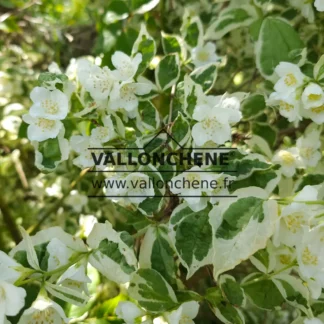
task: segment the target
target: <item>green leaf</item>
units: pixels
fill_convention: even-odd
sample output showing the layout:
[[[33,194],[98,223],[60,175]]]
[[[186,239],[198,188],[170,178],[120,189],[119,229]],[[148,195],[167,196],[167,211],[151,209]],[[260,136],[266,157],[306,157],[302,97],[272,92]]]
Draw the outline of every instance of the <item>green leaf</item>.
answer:
[[[139,231],[140,230],[150,225],[151,223],[149,219],[138,210],[132,210],[122,206],[119,204],[115,203],[114,205],[117,212],[118,212],[124,217],[127,219],[127,224],[133,226],[135,230]]]
[[[324,175],[322,174],[307,174],[303,176],[299,185],[296,191],[301,191],[305,186],[310,185],[318,185],[324,182]]]
[[[304,48],[304,45],[299,36],[292,26],[291,26],[285,21],[279,18],[272,17],[268,17],[264,19],[260,32],[258,41],[256,45],[256,51],[257,65],[259,70],[264,77],[269,80],[274,81],[275,77],[274,70],[280,62],[290,62],[289,53],[294,50]]]
[[[301,279],[292,276],[288,274],[279,274],[272,278],[273,281],[285,299],[287,303],[288,303],[294,307],[299,309],[305,313],[311,315],[310,309],[309,298],[310,300],[309,292],[308,288],[304,285]]]
[[[214,235],[213,246],[213,256],[214,276],[216,280],[219,274],[234,268],[236,265],[249,258],[257,251],[265,247],[269,238],[273,235],[275,222],[277,221],[278,213],[278,209],[276,201],[270,200],[264,200],[263,196],[267,196],[266,192],[261,190],[257,192],[253,187],[250,189],[246,188],[247,193],[245,197],[240,198],[228,206],[227,202],[214,207],[209,215],[213,228]],[[255,196],[247,196],[251,192]]]
[[[260,308],[268,310],[274,310],[276,306],[281,306],[284,301],[283,297],[276,285],[270,280],[259,280],[261,281],[252,282],[247,285],[243,285],[244,291],[250,298],[255,305]]]
[[[229,324],[244,324],[245,322],[244,317],[240,310],[236,308],[229,304],[219,304],[214,310],[215,314],[218,319],[224,323]]]
[[[55,139],[49,139],[39,143],[38,150],[42,155],[42,161],[41,163],[45,168],[50,169],[55,169],[56,165],[55,162],[57,162],[61,160],[62,156],[61,152],[58,138],[53,138]]]
[[[189,17],[184,17],[183,22],[181,29],[182,36],[188,46],[193,48],[198,46],[198,45],[202,43],[203,39],[203,25],[199,17],[197,16],[193,16],[195,17],[187,16]]]
[[[141,27],[140,32],[137,38],[134,43],[132,50],[132,55],[136,55],[137,53],[141,53],[142,55],[142,61],[139,66],[137,73],[137,75],[142,74],[146,69],[149,65],[155,55],[156,51],[156,44],[154,40],[150,35],[147,30],[145,24],[142,24]]]
[[[250,260],[255,267],[260,271],[264,273],[268,273],[272,271],[273,271],[276,261],[275,256],[275,252],[273,246],[273,245],[270,240],[267,246],[267,247],[258,251],[252,256],[251,256]]]
[[[266,123],[256,123],[256,122],[252,124],[252,130],[253,134],[257,135],[265,139],[268,143],[270,147],[273,147],[276,142],[277,138],[277,132],[273,127]]]
[[[324,55],[321,56],[321,57],[314,67],[314,78],[318,81],[324,82],[323,81],[324,77]]]
[[[262,113],[263,113],[266,107],[266,104],[264,96],[260,94],[256,94],[246,98],[242,103],[241,105],[241,109],[243,117],[243,119],[248,120],[260,115]]]
[[[174,252],[172,248],[171,243],[167,234],[167,228],[163,225],[155,227],[149,227],[142,242],[141,247],[139,259],[139,263],[141,268],[150,268],[155,270],[159,272],[170,284],[174,284],[176,279],[175,275],[175,271]]]
[[[222,275],[219,280],[219,285],[224,295],[230,304],[234,305],[235,306],[244,306],[245,304],[245,296],[244,291],[236,281],[235,278],[229,275]]]
[[[128,233],[124,232],[118,233],[113,229],[111,224],[107,220],[106,224],[98,223],[94,225],[93,229],[88,238],[87,242],[92,251],[92,252],[89,256],[89,261],[96,269],[110,280],[119,283],[124,283],[130,281],[130,276],[136,269],[137,261],[132,244],[132,239]]]
[[[174,85],[178,81],[180,74],[180,65],[179,56],[176,52],[176,54],[171,54],[166,56],[161,60],[156,68],[155,73],[155,77],[157,85],[160,90],[164,91]]]
[[[236,202],[230,205],[223,215],[223,219],[221,224],[218,228],[216,234],[216,238],[221,238],[227,240],[234,238],[238,233],[242,231],[250,221],[252,218],[260,223],[263,221],[265,216],[263,210],[263,206],[264,200],[259,198],[253,197],[248,197],[246,198],[241,198]]]
[[[178,150],[186,146],[186,144],[190,138],[191,134],[191,130],[190,125],[187,119],[179,112],[177,117],[174,121],[171,130],[171,136],[172,136],[174,140],[171,140],[170,143],[171,147],[175,150],[178,149]]]
[[[163,50],[166,55],[169,54],[178,53],[180,57],[184,60],[185,60],[186,56],[186,49],[184,48],[183,41],[179,36],[166,34],[162,31],[162,44]]]
[[[184,106],[183,108],[186,113],[190,116],[192,116],[194,110],[197,104],[198,97],[203,96],[203,91],[202,86],[196,83],[187,75],[185,75],[184,80],[184,85],[183,83],[184,89]]]
[[[160,122],[160,118],[159,114],[157,110],[151,101],[141,101],[139,102],[138,111],[138,113],[139,111],[137,123],[138,127],[141,131],[145,132],[145,130],[149,130],[153,131],[159,128]]]
[[[138,301],[139,305],[146,309],[150,312],[155,313],[161,313],[172,309],[178,307],[178,302],[175,294],[172,288],[162,276],[156,271],[152,269],[140,269],[135,273],[133,274],[130,283],[128,291],[130,297]]]
[[[281,178],[281,173],[275,170],[271,169],[270,170],[258,171],[253,172],[248,178],[245,178],[241,180],[234,181],[234,182],[231,186],[230,190],[233,191],[246,187],[251,186],[253,186],[261,188],[265,190],[269,193],[272,193],[275,188],[278,184]]]
[[[248,26],[257,19],[257,15],[254,7],[250,5],[244,5],[234,8],[229,8],[222,10],[220,14],[214,22],[207,28],[205,37],[208,39],[217,40],[221,39],[225,35],[229,32],[240,27]]]
[[[39,86],[45,86],[45,87],[54,83],[63,83],[69,80],[67,76],[63,74],[59,74],[48,72],[44,72],[40,74],[38,78]]]
[[[188,270],[187,278],[191,277],[200,267],[211,263],[210,255],[212,246],[212,229],[209,220],[209,216],[210,206],[207,206],[204,210],[197,212],[192,211],[185,203],[177,207],[173,212],[171,216],[170,223],[171,229],[170,236],[182,263]]]
[[[131,6],[133,11],[138,14],[143,14],[151,10],[155,7],[156,7],[160,0],[131,0]]]
[[[190,76],[194,82],[202,86],[202,88],[205,93],[210,91],[213,87],[217,77],[217,67],[215,64],[211,64],[206,66],[200,67],[194,70],[190,75]]]

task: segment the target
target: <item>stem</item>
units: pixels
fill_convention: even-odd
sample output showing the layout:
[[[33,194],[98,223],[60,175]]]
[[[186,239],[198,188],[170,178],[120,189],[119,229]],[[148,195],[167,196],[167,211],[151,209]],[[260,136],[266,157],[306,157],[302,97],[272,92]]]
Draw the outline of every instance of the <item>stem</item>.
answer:
[[[172,119],[173,109],[173,105],[176,89],[176,84],[174,84],[171,89],[170,102],[169,112],[168,123],[167,130],[169,134],[169,131],[171,127]]]
[[[264,281],[270,279],[278,274],[279,274],[297,265],[297,264],[298,263],[294,262],[285,267],[271,274],[266,274],[256,279],[250,280],[252,281],[245,282],[241,284],[241,287],[244,287],[253,284],[257,282]]]
[[[28,283],[45,279],[45,278],[50,277],[56,274],[58,274],[64,272],[73,265],[80,261],[81,260],[85,257],[89,255],[92,251],[88,251],[86,252],[82,252],[76,255],[69,263],[54,270],[42,273],[41,276],[27,279],[28,280],[23,280],[21,281],[18,279],[15,284],[17,286],[22,286]]]

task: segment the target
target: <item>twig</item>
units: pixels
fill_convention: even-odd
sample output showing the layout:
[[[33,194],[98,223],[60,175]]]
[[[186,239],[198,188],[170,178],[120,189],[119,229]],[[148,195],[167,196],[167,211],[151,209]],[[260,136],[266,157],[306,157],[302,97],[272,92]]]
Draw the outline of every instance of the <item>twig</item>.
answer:
[[[0,208],[3,218],[4,221],[7,227],[7,228],[16,244],[18,244],[21,240],[21,235],[17,225],[6,203],[0,194]]]

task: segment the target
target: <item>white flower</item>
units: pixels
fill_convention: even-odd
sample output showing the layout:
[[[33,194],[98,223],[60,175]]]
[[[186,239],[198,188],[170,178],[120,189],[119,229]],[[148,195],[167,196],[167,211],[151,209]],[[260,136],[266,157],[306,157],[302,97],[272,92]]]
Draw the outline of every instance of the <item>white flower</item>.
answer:
[[[303,277],[304,278],[312,280],[317,285],[315,286],[324,288],[324,230],[323,225],[320,225],[310,230],[309,227],[304,227],[304,232],[303,236],[301,240],[297,242],[297,258],[300,272]]]
[[[125,321],[125,324],[133,324],[137,323],[136,319],[145,315],[145,312],[136,305],[134,303],[127,301],[123,301],[119,302],[115,312],[117,316]]]
[[[314,130],[313,131],[301,137],[297,140],[297,147],[304,166],[306,167],[310,166],[311,167],[315,167],[321,158],[321,154],[320,150],[319,150],[321,146],[320,135],[320,131]]]
[[[19,267],[19,264],[7,255],[4,252],[0,251],[0,323],[5,323],[5,316],[16,316],[25,304],[26,293],[24,289],[19,287],[14,287],[14,282],[19,279],[20,273],[13,268]]]
[[[216,63],[219,59],[218,55],[216,53],[216,47],[214,43],[208,42],[203,46],[199,46],[195,48],[192,49],[191,53],[193,64],[197,67],[203,66],[212,63]]]
[[[304,320],[304,324],[323,324],[323,323],[320,319],[316,318],[311,318],[313,319],[306,319]],[[323,10],[324,12],[324,9]]]
[[[81,228],[81,233],[86,237],[88,237],[93,228],[94,225],[98,222],[96,217],[92,215],[81,215],[79,219],[79,224]]]
[[[102,68],[86,60],[80,60],[78,63],[78,77],[80,82],[83,86],[90,94],[94,99],[100,101],[108,99],[109,96],[114,83],[116,81],[113,75],[111,70],[106,66]]]
[[[319,85],[314,83],[310,83],[305,89],[302,95],[302,101],[305,109],[308,109],[321,106],[324,104],[324,93],[322,89]]]
[[[63,127],[63,123],[61,121],[57,120],[53,120],[47,119],[40,117],[33,117],[28,114],[26,114],[22,116],[22,117],[25,122],[29,124],[27,131],[27,135],[29,140],[32,141],[39,141],[39,142],[52,138],[56,138]]]
[[[286,62],[281,62],[275,69],[275,71],[280,78],[275,85],[274,88],[276,92],[281,93],[289,94],[293,92],[298,88],[303,85],[305,77],[305,75],[303,74],[298,66],[294,64]]]
[[[191,168],[191,169],[172,178],[171,182],[172,184],[170,190],[175,194],[179,194],[179,197],[184,196],[183,198],[188,204],[191,209],[196,212],[204,209],[207,205],[208,197],[203,197],[203,193],[212,193],[213,188],[211,186],[211,182],[217,180],[217,175],[207,172],[200,172],[203,171],[199,166],[195,166]]]
[[[148,94],[151,90],[150,84],[146,83],[138,83],[130,82],[126,81],[119,84],[115,84],[111,93],[109,104],[109,108],[115,111],[119,109],[124,109],[128,112],[132,112],[138,108],[139,99],[138,99],[137,95],[143,95]]]
[[[35,87],[31,92],[30,97],[33,102],[33,104],[30,109],[29,113],[32,117],[37,118],[39,117],[52,120],[59,120],[64,119],[67,115],[69,109],[68,104],[68,99],[66,95],[61,91],[56,89],[52,91],[42,87]]]
[[[93,137],[81,135],[73,135],[70,139],[70,143],[71,149],[75,151],[77,153],[79,153],[79,156],[73,160],[73,163],[82,169],[94,166],[95,164],[94,160],[91,153],[98,154],[102,151],[96,150],[92,150],[88,148],[94,148],[101,147],[101,143],[94,140],[95,136]]]
[[[300,9],[302,14],[305,18],[307,18],[310,23],[314,22],[315,16],[312,4],[312,0],[311,2],[303,0],[290,0],[290,4],[296,8]]]
[[[66,199],[65,198],[65,203],[73,208],[75,212],[80,213],[82,209],[88,202],[88,197],[85,195],[79,193],[79,192],[75,190],[74,189]]]
[[[120,177],[113,177],[105,180],[110,182],[111,186],[109,189],[104,189],[104,192],[109,196],[114,196],[112,199],[115,200],[123,199],[130,202],[130,203],[139,204],[146,199],[154,196],[155,192],[153,186],[149,177],[145,174],[138,172],[133,172],[128,175],[124,178]],[[117,196],[122,196],[121,198],[115,197]]]
[[[99,126],[91,130],[91,137],[92,141],[100,143],[104,143],[109,141],[115,137],[116,135],[114,128],[114,127],[110,114],[109,116],[105,115],[102,119],[102,121],[104,126]]]
[[[231,139],[231,128],[229,122],[229,114],[225,111],[219,108],[215,107],[211,109],[207,104],[202,106],[196,106],[193,116],[194,119],[198,121],[192,128],[192,134],[194,141],[196,145],[200,146],[204,145],[208,141],[212,141],[218,144],[222,144]]]
[[[30,324],[34,323],[51,324],[57,324],[68,323],[69,319],[66,316],[62,307],[53,301],[48,298],[42,296],[38,296],[38,298],[33,303],[29,309],[25,310],[20,319],[18,324]]]
[[[198,315],[199,307],[199,303],[196,301],[190,301],[182,304],[178,309],[164,315],[164,316],[169,324],[194,324],[194,323],[193,319]]]
[[[142,61],[142,54],[138,53],[132,58],[120,51],[116,51],[112,56],[111,61],[112,59],[112,63],[117,70],[113,71],[114,76],[119,80],[122,81],[126,81],[132,79],[135,75],[138,69],[139,65]]]
[[[278,151],[273,158],[272,161],[281,165],[281,170],[283,175],[287,177],[292,177],[295,173],[297,168],[301,166],[299,155],[299,151],[295,148],[289,148],[287,149]]]
[[[310,226],[311,218],[315,215],[306,204],[294,202],[294,203],[284,207],[281,212],[281,217],[277,224],[277,228],[276,232],[274,236],[274,242],[275,246],[279,246],[280,242],[290,247],[294,247],[301,238],[303,234],[303,226]]]
[[[312,119],[315,123],[320,124],[324,123],[324,92],[322,88],[318,85],[313,83],[310,83],[305,89],[302,96],[302,100],[304,105],[303,115],[308,118]]]
[[[322,0],[315,0],[315,3],[314,4],[317,10],[320,11],[324,11],[324,1]]]
[[[267,100],[267,105],[278,105],[279,107],[279,112],[282,116],[287,118],[289,122],[296,122],[302,119],[299,112],[300,108],[300,101],[296,99],[296,93],[292,92],[287,95],[286,93],[274,92],[270,95],[268,102]]]

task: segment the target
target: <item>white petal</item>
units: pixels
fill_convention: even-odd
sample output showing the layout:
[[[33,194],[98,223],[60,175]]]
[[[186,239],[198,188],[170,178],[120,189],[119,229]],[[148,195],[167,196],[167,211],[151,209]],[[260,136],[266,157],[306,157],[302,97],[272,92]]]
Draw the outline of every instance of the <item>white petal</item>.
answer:
[[[6,306],[5,307],[5,314],[8,316],[16,316],[23,307],[24,307],[25,303],[26,292],[23,288],[17,287],[9,283],[5,282],[1,281],[3,282],[0,282],[0,295],[2,300],[3,296],[2,297],[1,294],[4,294],[5,302]]]

